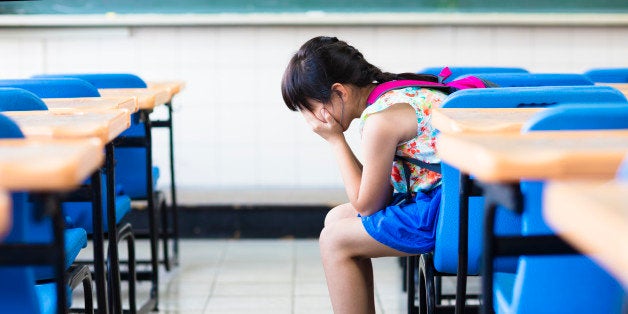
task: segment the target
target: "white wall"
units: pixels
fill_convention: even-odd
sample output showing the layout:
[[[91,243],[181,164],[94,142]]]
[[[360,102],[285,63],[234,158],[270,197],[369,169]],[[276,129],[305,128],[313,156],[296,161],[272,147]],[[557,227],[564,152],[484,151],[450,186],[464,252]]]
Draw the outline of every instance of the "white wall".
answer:
[[[536,72],[581,72],[593,67],[628,66],[628,27],[460,26],[335,26],[225,26],[146,27],[56,28],[0,28],[0,78],[18,78],[40,73],[69,72],[134,72],[147,80],[184,79],[188,86],[175,100],[175,129],[177,182],[180,188],[180,202],[186,204],[229,202],[241,203],[247,197],[252,202],[291,202],[308,201],[308,191],[315,191],[324,197],[342,199],[342,182],[325,143],[309,131],[299,114],[286,110],[280,95],[280,79],[287,61],[303,42],[316,35],[334,35],[349,42],[361,50],[370,62],[392,72],[415,71],[427,66],[440,65],[475,65],[520,66]],[[166,133],[157,132],[155,136],[155,162],[162,167],[161,185],[168,183]],[[354,126],[349,137],[353,147],[357,147],[359,136]],[[295,194],[286,191],[303,191]]]

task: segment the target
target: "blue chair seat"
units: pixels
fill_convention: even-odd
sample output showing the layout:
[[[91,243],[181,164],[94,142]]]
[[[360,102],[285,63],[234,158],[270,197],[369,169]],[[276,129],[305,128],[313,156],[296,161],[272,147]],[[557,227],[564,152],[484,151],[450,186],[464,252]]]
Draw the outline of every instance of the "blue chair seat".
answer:
[[[0,276],[5,284],[0,285],[0,313],[32,313],[53,314],[57,312],[57,298],[56,283],[51,283],[35,284],[33,269],[29,267],[13,266],[4,266],[0,268]],[[72,293],[71,289],[68,285],[66,289],[68,297],[67,302],[68,307],[71,306],[72,299],[71,297]]]
[[[494,274],[494,303],[496,313],[510,313],[510,306],[512,303],[513,293],[516,277],[516,273],[510,273],[498,272]]]
[[[66,218],[66,225],[69,227],[77,227],[84,228],[88,234],[93,234],[92,211],[92,202],[63,202],[63,211]],[[131,209],[131,198],[127,195],[117,195],[115,199],[116,217],[116,223],[119,223],[125,215],[129,213]],[[108,227],[106,218],[107,216],[107,209],[105,205],[103,209],[103,230],[107,233]]]
[[[57,307],[56,284],[52,283],[47,283],[45,284],[39,284],[35,286],[35,290],[40,307],[40,314],[55,314]],[[70,308],[72,304],[72,290],[68,285],[67,290],[67,307]]]
[[[115,150],[116,166],[116,181],[121,184],[124,188],[125,193],[133,199],[144,199],[147,197],[146,184],[146,149],[142,147],[138,148],[126,147],[122,147]],[[145,137],[144,123],[139,123],[133,125],[122,133],[120,137]],[[155,189],[160,175],[159,167],[152,167],[152,179],[153,189]]]
[[[66,271],[70,267],[79,254],[81,250],[87,246],[87,234],[85,230],[81,228],[70,228],[65,230],[64,234],[65,238],[65,253],[64,262]],[[38,280],[54,278],[54,269],[49,266],[41,266],[39,267],[35,267],[35,276]]]

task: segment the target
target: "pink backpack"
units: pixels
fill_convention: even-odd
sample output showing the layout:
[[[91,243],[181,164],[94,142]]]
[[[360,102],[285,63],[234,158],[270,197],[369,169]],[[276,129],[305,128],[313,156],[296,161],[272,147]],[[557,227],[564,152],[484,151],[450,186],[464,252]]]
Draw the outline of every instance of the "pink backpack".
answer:
[[[408,87],[421,87],[438,89],[448,94],[450,94],[458,90],[473,88],[486,88],[490,86],[484,81],[474,76],[469,76],[446,83],[440,83],[449,77],[452,73],[448,67],[444,67],[438,76],[440,82],[435,82],[415,80],[399,80],[386,82],[379,85],[372,91],[367,100],[367,105],[371,105],[383,94],[391,90]]]
[[[367,100],[367,106],[372,104],[383,94],[391,90],[408,87],[421,87],[438,89],[448,94],[450,94],[458,90],[474,88],[486,88],[492,86],[488,83],[474,76],[469,76],[446,83],[440,83],[451,75],[450,69],[446,67],[438,74],[439,82],[435,82],[415,80],[399,80],[386,82],[379,85],[372,91]],[[401,161],[404,169],[407,191],[411,191],[410,182],[410,170],[407,163],[410,163],[420,167],[437,173],[441,173],[440,163],[428,163],[417,159],[399,155],[395,155],[394,160]],[[407,193],[405,200],[408,202],[412,202],[412,193]]]

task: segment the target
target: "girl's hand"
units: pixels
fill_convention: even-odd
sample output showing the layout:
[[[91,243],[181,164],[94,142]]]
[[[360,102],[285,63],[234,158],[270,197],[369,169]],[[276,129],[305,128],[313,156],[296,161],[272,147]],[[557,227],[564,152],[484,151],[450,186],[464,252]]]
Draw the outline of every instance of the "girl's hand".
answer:
[[[342,125],[329,113],[326,109],[322,108],[320,114],[324,120],[320,120],[315,114],[310,111],[306,109],[300,111],[304,117],[306,121],[311,127],[313,131],[327,141],[332,142],[338,139],[344,138],[343,129]]]

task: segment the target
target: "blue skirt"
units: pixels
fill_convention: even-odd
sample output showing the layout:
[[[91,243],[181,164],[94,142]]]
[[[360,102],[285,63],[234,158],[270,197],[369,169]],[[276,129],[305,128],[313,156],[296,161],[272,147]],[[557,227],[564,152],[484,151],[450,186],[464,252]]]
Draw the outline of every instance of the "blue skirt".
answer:
[[[433,250],[435,241],[436,223],[440,207],[441,193],[441,188],[440,186],[426,193],[418,192],[413,202],[402,201],[405,195],[395,195],[392,204],[400,204],[398,205],[390,205],[383,209],[369,216],[361,216],[362,222],[366,230],[374,239],[383,244],[400,251],[410,254],[419,254],[429,252]]]

